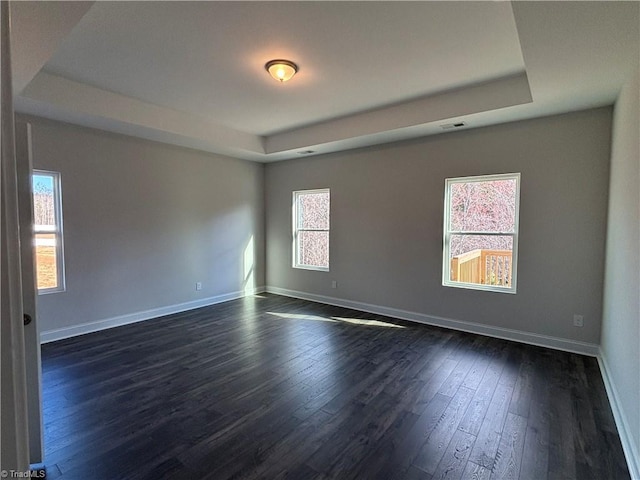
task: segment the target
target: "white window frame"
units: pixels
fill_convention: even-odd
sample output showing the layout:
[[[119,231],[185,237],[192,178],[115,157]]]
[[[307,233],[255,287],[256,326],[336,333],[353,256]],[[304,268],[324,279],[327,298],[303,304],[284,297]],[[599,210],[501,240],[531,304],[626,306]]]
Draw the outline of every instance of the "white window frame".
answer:
[[[54,228],[40,228],[34,223],[33,227],[34,237],[34,258],[35,256],[35,248],[36,234],[55,234],[56,240],[56,266],[57,286],[52,288],[37,288],[38,295],[62,292],[66,291],[64,259],[62,205],[61,176],[59,172],[33,169],[32,176],[40,175],[52,177],[53,181],[53,193],[56,224]],[[32,189],[33,187],[33,177],[32,179]],[[35,193],[36,192],[32,192],[32,197]]]
[[[329,229],[307,229],[299,228],[298,225],[299,215],[298,200],[300,196],[310,194],[325,193],[329,193],[329,210],[331,205],[330,196],[330,190],[329,188],[322,189],[302,190],[292,191],[292,228],[293,232],[292,253],[292,268],[328,272],[330,271],[329,267],[316,266],[301,264],[298,263],[299,241],[299,232],[308,231],[318,231],[330,233],[330,218],[329,221]],[[329,266],[330,264],[330,256],[329,258]]]
[[[518,240],[519,230],[520,191],[521,173],[508,173],[506,174],[498,174],[450,178],[445,179],[444,215],[443,262],[443,271],[442,282],[443,286],[504,293],[517,294],[517,288]],[[516,180],[514,232],[463,231],[455,231],[450,229],[451,185],[458,183],[485,182],[498,180]],[[511,236],[513,240],[511,286],[505,286],[470,283],[451,280],[450,238],[456,234],[478,235],[489,236]]]

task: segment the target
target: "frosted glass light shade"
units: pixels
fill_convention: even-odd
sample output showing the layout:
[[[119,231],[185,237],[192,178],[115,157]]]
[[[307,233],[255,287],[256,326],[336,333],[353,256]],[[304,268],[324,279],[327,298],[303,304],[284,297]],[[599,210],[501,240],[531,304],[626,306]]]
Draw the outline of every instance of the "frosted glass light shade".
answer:
[[[285,60],[272,60],[265,65],[265,68],[274,79],[280,82],[284,82],[289,80],[295,75],[298,70],[297,65],[292,62]]]

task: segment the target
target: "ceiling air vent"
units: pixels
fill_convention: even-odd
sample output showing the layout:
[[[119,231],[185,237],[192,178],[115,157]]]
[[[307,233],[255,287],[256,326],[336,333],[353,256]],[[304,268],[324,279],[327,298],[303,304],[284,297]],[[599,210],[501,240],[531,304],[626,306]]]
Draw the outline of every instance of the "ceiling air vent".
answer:
[[[463,122],[455,122],[457,123],[453,123],[440,125],[443,130],[447,130],[451,129],[458,128],[466,126],[467,125]]]

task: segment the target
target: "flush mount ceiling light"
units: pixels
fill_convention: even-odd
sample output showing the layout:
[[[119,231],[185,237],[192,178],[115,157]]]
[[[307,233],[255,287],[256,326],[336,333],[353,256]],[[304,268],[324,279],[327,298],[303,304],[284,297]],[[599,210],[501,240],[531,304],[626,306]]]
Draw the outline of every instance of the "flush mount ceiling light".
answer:
[[[274,79],[280,82],[285,82],[289,80],[296,74],[298,70],[298,66],[294,63],[290,61],[286,60],[279,59],[277,60],[272,60],[266,63],[265,68]]]

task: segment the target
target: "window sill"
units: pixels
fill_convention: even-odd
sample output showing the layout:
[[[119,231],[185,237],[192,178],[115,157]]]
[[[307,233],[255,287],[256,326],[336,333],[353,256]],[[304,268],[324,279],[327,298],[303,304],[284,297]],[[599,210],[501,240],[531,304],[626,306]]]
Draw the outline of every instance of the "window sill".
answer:
[[[328,267],[309,266],[307,265],[293,265],[292,268],[304,270],[310,270],[315,271],[328,272],[330,271]]]
[[[477,284],[460,282],[450,282],[444,281],[442,285],[446,287],[460,288],[464,289],[486,291],[491,292],[498,293],[517,294],[517,291],[515,287],[504,287],[481,284]]]

